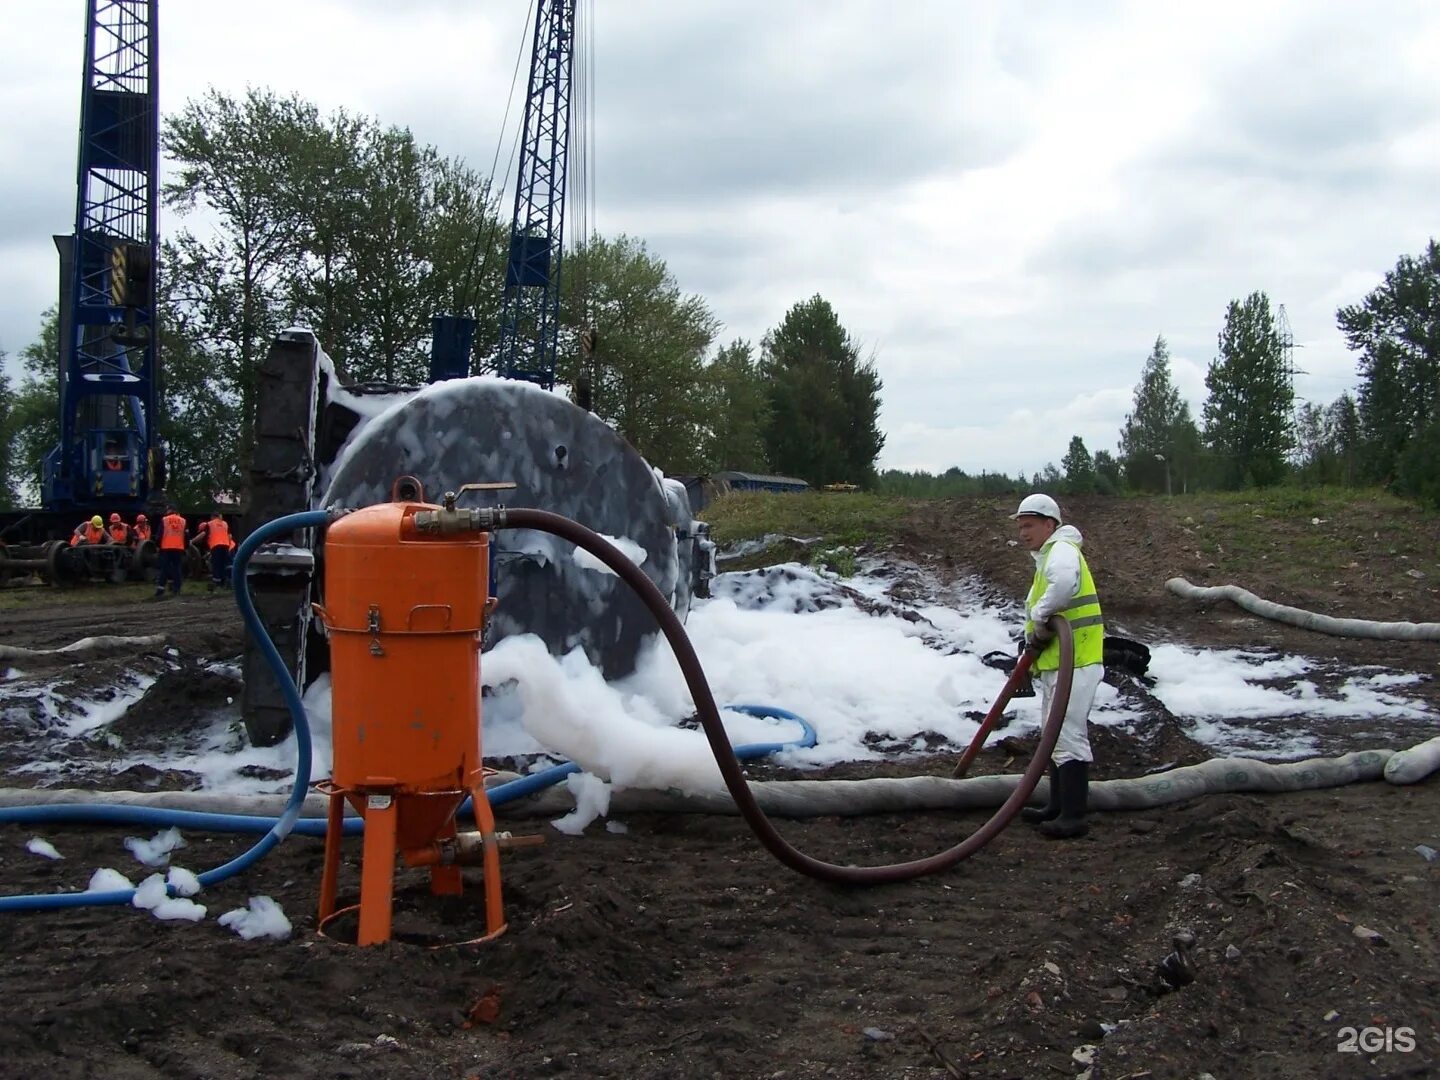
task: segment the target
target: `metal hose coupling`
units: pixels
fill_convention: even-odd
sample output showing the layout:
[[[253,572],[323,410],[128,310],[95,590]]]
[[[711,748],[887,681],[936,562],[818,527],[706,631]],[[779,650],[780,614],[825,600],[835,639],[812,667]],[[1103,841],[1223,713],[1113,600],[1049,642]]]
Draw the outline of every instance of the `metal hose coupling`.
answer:
[[[420,533],[446,535],[475,532],[486,532],[506,527],[506,511],[505,507],[491,508],[458,508],[454,506],[453,495],[447,493],[446,505],[438,510],[417,510],[413,517],[415,530]]]

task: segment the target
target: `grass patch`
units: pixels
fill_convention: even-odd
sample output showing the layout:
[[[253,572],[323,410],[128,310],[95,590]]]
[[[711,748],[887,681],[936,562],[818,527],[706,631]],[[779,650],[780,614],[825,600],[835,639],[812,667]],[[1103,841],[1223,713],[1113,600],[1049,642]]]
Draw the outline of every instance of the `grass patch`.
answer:
[[[1371,577],[1392,580],[1397,588],[1413,588],[1415,581],[1440,577],[1440,549],[1436,543],[1440,518],[1415,504],[1379,489],[1313,488],[1280,487],[1264,490],[1204,494],[1156,500],[1180,527],[1192,532],[1192,542],[1223,572],[1247,572],[1258,576],[1257,588],[1269,583],[1295,593],[1331,585],[1352,570]],[[1417,580],[1411,570],[1424,574]]]
[[[700,516],[710,524],[712,537],[722,547],[744,540],[777,534],[820,539],[825,545],[850,547],[891,538],[908,508],[908,500],[859,492],[845,493],[813,492],[797,493],[731,492],[710,504]]]

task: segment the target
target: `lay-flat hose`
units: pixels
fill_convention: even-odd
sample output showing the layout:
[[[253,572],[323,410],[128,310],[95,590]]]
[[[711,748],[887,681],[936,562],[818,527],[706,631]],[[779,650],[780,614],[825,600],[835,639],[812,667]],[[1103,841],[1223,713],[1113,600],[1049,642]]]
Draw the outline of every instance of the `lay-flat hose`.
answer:
[[[1071,691],[1074,657],[1073,637],[1067,621],[1055,615],[1047,624],[1059,639],[1060,663],[1056,689],[1042,731],[1040,745],[1012,794],[976,832],[954,847],[928,857],[900,863],[865,867],[830,863],[802,853],[782,838],[756,801],[734,754],[700,661],[679,619],[655,584],[639,567],[595,531],[560,515],[543,510],[504,508],[498,528],[533,528],[565,539],[600,559],[637,593],[651,611],[674,652],[695,703],[696,710],[725,783],[740,812],[763,846],[786,867],[821,880],[850,885],[876,885],[908,880],[947,869],[978,851],[1003,829],[1028,800],[1047,766],[1063,725]]]

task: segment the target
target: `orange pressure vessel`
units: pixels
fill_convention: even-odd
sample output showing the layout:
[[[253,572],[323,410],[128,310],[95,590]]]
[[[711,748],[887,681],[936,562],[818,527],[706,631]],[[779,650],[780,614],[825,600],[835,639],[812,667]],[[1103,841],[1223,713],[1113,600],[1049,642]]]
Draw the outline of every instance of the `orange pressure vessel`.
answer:
[[[432,893],[454,895],[464,891],[460,864],[477,860],[483,865],[487,932],[484,941],[503,932],[498,835],[486,795],[480,743],[480,648],[488,604],[489,534],[481,530],[421,533],[415,527],[415,513],[441,509],[417,502],[393,502],[368,507],[339,518],[326,530],[324,604],[315,606],[328,631],[331,655],[333,775],[321,788],[331,796],[319,911],[322,928],[347,911],[358,909],[357,944],[370,945],[390,939],[396,855],[410,866],[429,866]],[[344,802],[348,801],[365,820],[359,905],[337,912],[337,891]],[[455,811],[471,795],[478,833],[459,833]]]
[[[333,781],[342,788],[363,788],[381,779],[403,791],[469,790],[480,782],[480,652],[488,578],[488,534],[483,532],[444,536],[422,535],[413,528],[415,511],[436,508],[414,503],[385,503],[353,512],[330,525],[326,536],[324,621],[331,637]]]

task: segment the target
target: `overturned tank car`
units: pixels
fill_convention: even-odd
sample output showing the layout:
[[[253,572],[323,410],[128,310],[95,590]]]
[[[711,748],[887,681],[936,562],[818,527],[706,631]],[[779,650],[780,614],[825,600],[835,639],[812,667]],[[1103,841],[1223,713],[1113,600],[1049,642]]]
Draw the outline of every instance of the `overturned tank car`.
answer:
[[[640,566],[683,618],[694,596],[705,596],[714,570],[714,550],[705,523],[694,520],[683,484],[666,478],[606,423],[561,395],[526,382],[486,376],[441,381],[422,388],[343,383],[311,331],[294,329],[278,334],[258,374],[255,437],[245,532],[287,513],[326,508],[358,508],[388,501],[438,502],[451,491],[462,506],[524,506],[560,513],[611,539]],[[512,634],[535,633],[556,656],[578,648],[611,679],[633,672],[643,640],[654,632],[653,618],[620,579],[587,554],[548,534],[506,529],[493,538],[492,594],[499,602],[484,631],[486,649]],[[265,545],[251,558],[251,585],[258,612],[302,690],[327,669],[328,653],[311,618],[311,604],[321,602],[323,543],[307,530],[281,545]],[[257,745],[271,745],[288,734],[290,718],[277,684],[254,643],[246,641],[242,711],[249,738]]]

